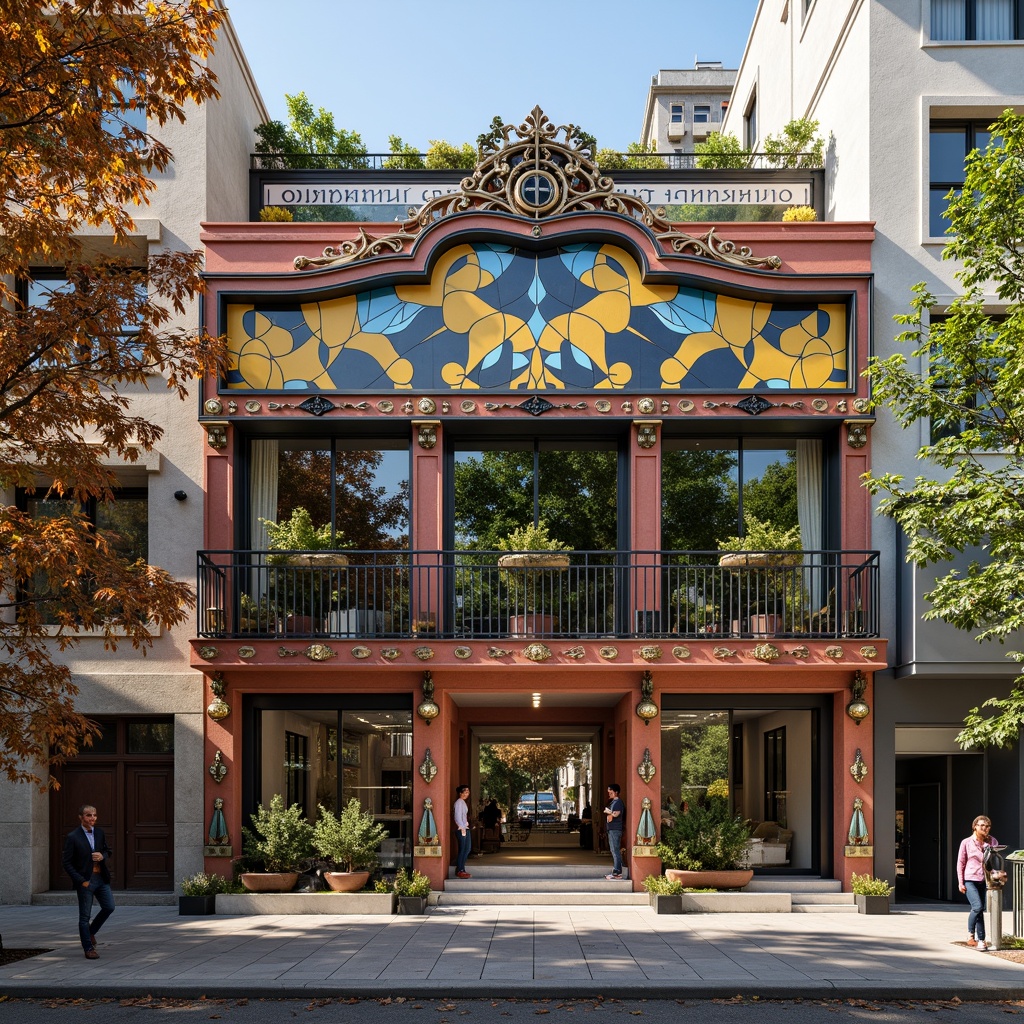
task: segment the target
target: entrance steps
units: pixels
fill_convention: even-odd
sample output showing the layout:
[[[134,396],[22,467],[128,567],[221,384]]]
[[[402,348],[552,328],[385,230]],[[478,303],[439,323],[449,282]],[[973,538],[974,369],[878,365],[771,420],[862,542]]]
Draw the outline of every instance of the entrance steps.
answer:
[[[431,902],[444,907],[502,905],[643,905],[649,902],[646,892],[634,893],[628,877],[618,880],[608,880],[604,876],[610,865],[603,861],[585,865],[519,865],[489,864],[471,860],[469,867],[472,875],[471,879],[458,879],[452,874],[446,879],[444,891],[432,895]]]
[[[632,892],[629,880],[609,881],[600,873],[600,865],[555,865],[517,866],[470,862],[471,879],[459,879],[452,876],[445,880],[445,891],[432,894],[430,903],[443,907],[550,905],[573,906],[646,905],[650,900],[646,892]],[[730,894],[694,894],[695,908],[705,912],[717,912],[727,907],[752,912],[833,913],[857,913],[853,894],[842,892],[841,883],[834,880],[780,877],[776,878],[756,878],[744,889],[742,902],[730,899]],[[758,900],[757,895],[766,895],[768,899]]]

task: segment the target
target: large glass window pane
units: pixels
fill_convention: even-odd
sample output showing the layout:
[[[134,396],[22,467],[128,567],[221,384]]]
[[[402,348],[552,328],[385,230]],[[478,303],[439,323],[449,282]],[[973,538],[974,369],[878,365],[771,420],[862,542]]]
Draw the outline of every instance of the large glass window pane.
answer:
[[[979,40],[1008,40],[1013,38],[1013,6],[1014,0],[975,0],[975,13],[976,25],[975,38]]]
[[[114,501],[97,504],[95,520],[97,530],[120,556],[128,560],[148,559],[148,496],[141,495],[119,496]]]
[[[965,156],[967,151],[967,126],[933,125],[930,130],[929,161],[930,180],[934,183],[959,183],[963,181]]]
[[[736,441],[686,439],[676,442],[666,440],[662,457],[662,546],[664,550],[686,551],[715,551],[720,539],[732,535],[738,530],[739,514],[739,449]]]
[[[132,722],[127,723],[127,754],[170,754],[174,752],[174,726],[172,720],[156,722],[152,721]]]

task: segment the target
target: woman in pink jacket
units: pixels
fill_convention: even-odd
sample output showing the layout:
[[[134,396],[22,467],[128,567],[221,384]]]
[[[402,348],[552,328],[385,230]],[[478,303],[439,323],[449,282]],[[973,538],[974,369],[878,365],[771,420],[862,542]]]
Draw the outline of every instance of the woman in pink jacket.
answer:
[[[960,892],[966,895],[970,904],[968,945],[976,948],[980,951],[988,951],[990,947],[986,940],[984,913],[986,887],[984,861],[986,847],[998,845],[997,840],[991,836],[991,822],[988,817],[980,815],[972,822],[973,834],[963,840],[960,846],[957,863],[957,871]]]

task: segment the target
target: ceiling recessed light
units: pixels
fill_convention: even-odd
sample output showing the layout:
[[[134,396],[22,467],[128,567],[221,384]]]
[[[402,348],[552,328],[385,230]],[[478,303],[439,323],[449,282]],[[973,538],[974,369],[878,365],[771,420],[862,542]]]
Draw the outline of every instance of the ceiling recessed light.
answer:
[[[523,737],[528,741],[542,741],[544,737],[540,736],[527,736]]]

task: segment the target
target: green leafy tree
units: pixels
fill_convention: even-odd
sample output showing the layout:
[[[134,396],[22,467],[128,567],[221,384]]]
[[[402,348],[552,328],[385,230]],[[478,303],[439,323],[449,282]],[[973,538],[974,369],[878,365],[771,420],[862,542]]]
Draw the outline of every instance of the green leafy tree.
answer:
[[[688,798],[699,795],[692,792],[692,788],[706,788],[716,780],[729,777],[729,728],[727,724],[718,723],[684,729],[680,733],[681,756],[680,761],[680,779]]]
[[[430,145],[427,151],[425,165],[427,169],[473,169],[477,162],[477,150],[471,143],[467,142],[460,145],[455,145],[444,140],[430,140]]]
[[[744,169],[750,165],[751,152],[743,147],[736,136],[730,133],[711,132],[705,141],[695,143],[694,151],[697,155],[697,167],[704,169]]]
[[[929,468],[908,484],[900,474],[866,475],[871,494],[885,494],[879,512],[894,519],[908,536],[907,560],[919,567],[940,566],[924,618],[942,620],[959,629],[974,631],[978,640],[1004,642],[1020,637],[1024,624],[1021,578],[1024,573],[1024,247],[1024,119],[1007,110],[991,127],[993,138],[987,149],[968,156],[963,190],[949,195],[950,236],[942,257],[963,263],[955,275],[963,289],[941,319],[930,316],[937,302],[922,283],[915,287],[910,312],[895,319],[906,328],[896,339],[911,348],[911,362],[904,351],[872,360],[868,370],[876,403],[888,408],[902,428],[930,421],[932,437],[918,452],[918,461]],[[1024,675],[1016,677],[1008,697],[993,697],[970,711],[958,740],[963,747],[1016,744],[1024,721]],[[994,292],[1007,305],[1005,318],[987,312],[985,292]],[[964,571],[949,566],[963,552],[975,556]],[[1024,651],[1008,652],[1016,662],[1024,661]]]
[[[416,148],[410,144],[406,143],[398,135],[388,135],[389,152],[393,155],[385,159],[382,166],[389,170],[421,170],[426,167],[422,156]]]
[[[489,744],[480,744],[480,770],[484,797],[497,799],[506,806],[508,813],[513,812],[520,794],[528,790],[531,783],[530,776],[525,772],[508,764],[495,755],[493,746]]]
[[[821,168],[824,164],[824,141],[818,134],[819,121],[807,118],[793,119],[786,124],[779,135],[767,135],[764,141],[763,148],[771,164],[778,167],[795,168]]]
[[[490,755],[494,760],[504,765],[508,772],[528,777],[531,791],[535,793],[541,788],[553,786],[557,770],[571,762],[578,761],[584,756],[585,746],[577,744],[555,743],[531,743],[513,744],[491,744]],[[510,812],[513,807],[510,793]],[[515,794],[517,798],[523,790]]]

